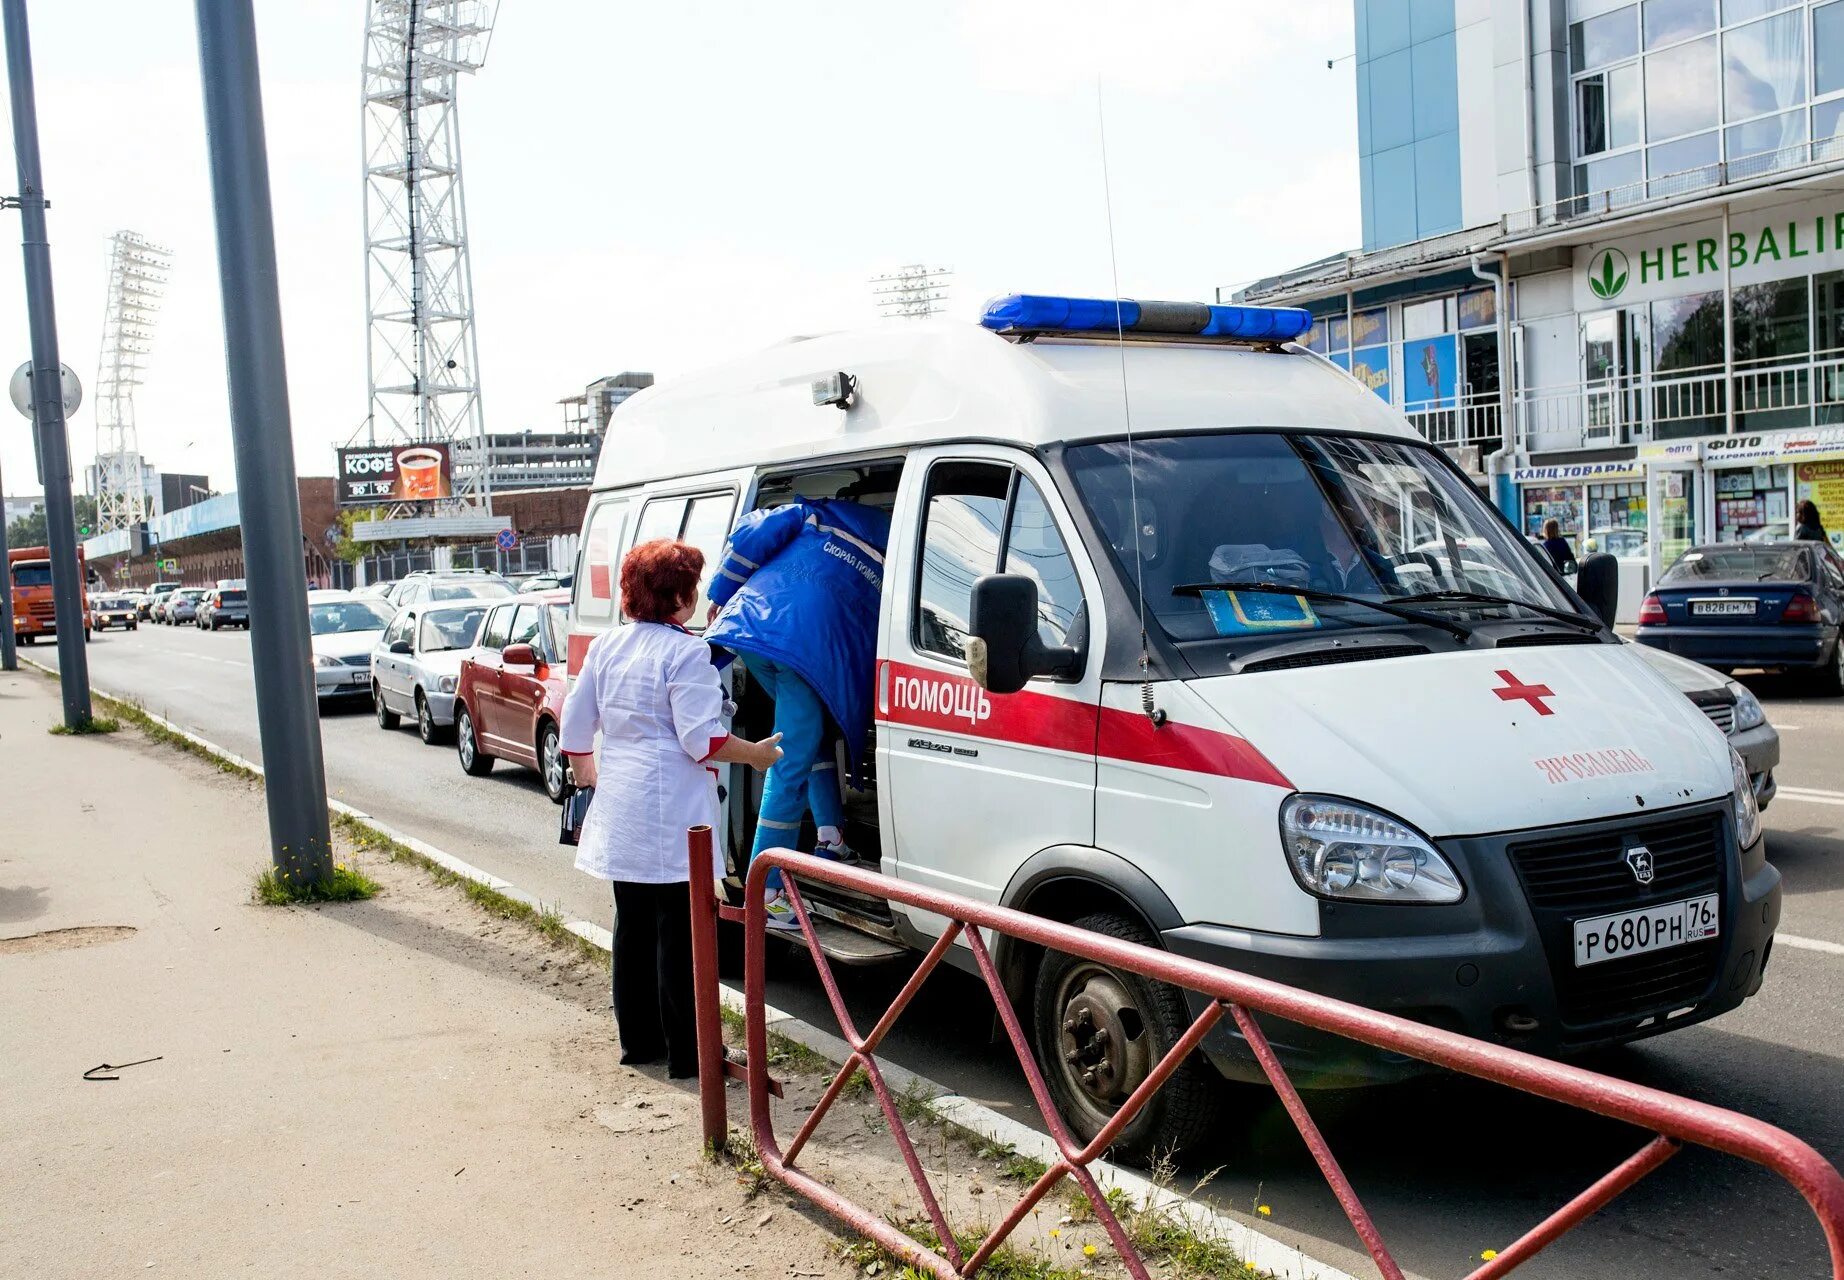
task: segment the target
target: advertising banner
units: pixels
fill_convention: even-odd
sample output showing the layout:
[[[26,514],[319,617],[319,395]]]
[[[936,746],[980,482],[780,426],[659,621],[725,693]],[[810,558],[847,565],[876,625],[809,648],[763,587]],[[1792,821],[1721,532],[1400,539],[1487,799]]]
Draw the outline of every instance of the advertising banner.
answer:
[[[337,503],[343,506],[440,500],[452,496],[451,456],[446,443],[401,444],[342,448],[337,451]]]
[[[1409,411],[1451,408],[1455,403],[1457,363],[1456,339],[1452,334],[1403,342],[1403,408]]]

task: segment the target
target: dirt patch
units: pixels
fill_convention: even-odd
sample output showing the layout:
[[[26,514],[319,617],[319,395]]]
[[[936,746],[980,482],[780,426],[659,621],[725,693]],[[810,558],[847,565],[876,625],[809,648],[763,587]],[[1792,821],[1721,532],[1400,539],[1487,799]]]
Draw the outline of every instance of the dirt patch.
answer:
[[[106,926],[80,926],[43,931],[38,933],[0,939],[0,955],[32,954],[68,950],[104,944],[132,936],[137,930],[129,926],[110,925]]]

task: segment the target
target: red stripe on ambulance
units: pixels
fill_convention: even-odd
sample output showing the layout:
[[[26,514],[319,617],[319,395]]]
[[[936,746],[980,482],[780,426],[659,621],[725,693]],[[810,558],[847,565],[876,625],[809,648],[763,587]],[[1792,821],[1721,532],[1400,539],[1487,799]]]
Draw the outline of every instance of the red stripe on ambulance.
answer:
[[[1156,729],[1144,714],[1110,709],[1029,690],[1007,695],[989,694],[967,677],[880,659],[878,719],[883,722],[968,735],[993,740],[1267,784],[1292,790],[1292,783],[1248,741],[1236,735],[1172,722]]]

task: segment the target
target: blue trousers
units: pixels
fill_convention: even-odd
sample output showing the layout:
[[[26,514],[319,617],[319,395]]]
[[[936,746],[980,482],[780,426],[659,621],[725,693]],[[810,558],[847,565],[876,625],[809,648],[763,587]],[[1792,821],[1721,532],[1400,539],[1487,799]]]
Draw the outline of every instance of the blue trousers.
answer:
[[[746,655],[742,659],[751,675],[775,700],[774,730],[781,734],[782,756],[767,772],[751,857],[768,848],[796,848],[802,822],[810,807],[817,826],[842,827],[843,817],[835,760],[827,752],[827,717],[822,701],[810,686],[792,670],[769,659]],[[766,884],[771,891],[781,888],[780,872],[770,871]]]

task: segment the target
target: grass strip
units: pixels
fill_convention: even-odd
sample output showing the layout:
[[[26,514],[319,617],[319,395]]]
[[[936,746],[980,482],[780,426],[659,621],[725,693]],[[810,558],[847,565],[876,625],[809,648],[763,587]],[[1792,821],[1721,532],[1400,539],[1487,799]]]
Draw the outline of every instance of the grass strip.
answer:
[[[63,736],[83,736],[115,733],[121,728],[119,721],[113,718],[93,717],[74,728],[61,722],[50,727],[49,732],[54,735]]]
[[[312,903],[360,901],[374,897],[382,887],[358,870],[343,863],[336,863],[327,879],[316,883],[292,884],[288,871],[265,868],[256,876],[254,896],[257,903],[275,906]]]

